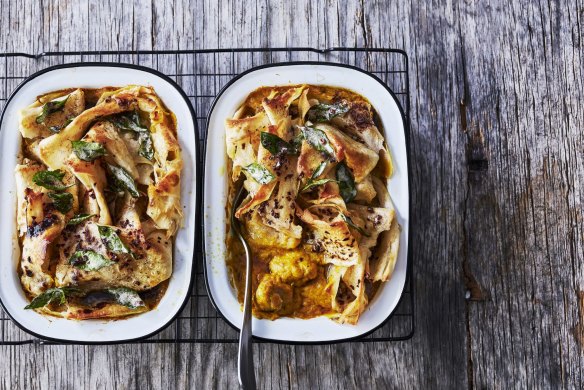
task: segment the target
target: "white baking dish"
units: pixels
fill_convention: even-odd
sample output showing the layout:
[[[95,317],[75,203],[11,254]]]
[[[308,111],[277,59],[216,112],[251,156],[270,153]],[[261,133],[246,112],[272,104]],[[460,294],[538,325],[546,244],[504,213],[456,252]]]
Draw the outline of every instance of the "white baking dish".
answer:
[[[323,317],[306,320],[301,319],[283,318],[272,321],[253,319],[253,334],[257,337],[279,342],[316,343],[344,341],[362,336],[371,332],[381,325],[389,318],[399,302],[405,282],[408,259],[409,209],[408,160],[405,120],[397,100],[391,91],[378,78],[357,68],[338,64],[309,63],[304,62],[263,66],[249,70],[230,82],[218,95],[210,111],[208,119],[204,182],[204,239],[206,258],[205,266],[207,287],[212,302],[229,323],[236,327],[240,326],[242,319],[242,310],[228,279],[228,273],[225,265],[226,205],[227,183],[224,120],[231,117],[249,93],[259,87],[293,84],[319,84],[347,88],[365,96],[375,108],[383,125],[387,142],[393,158],[394,174],[387,185],[396,209],[398,220],[402,228],[398,258],[394,272],[390,280],[382,286],[356,325],[341,325]]]
[[[109,343],[130,341],[147,337],[161,330],[173,320],[188,298],[192,276],[197,204],[196,182],[197,178],[196,166],[197,156],[196,123],[193,109],[185,94],[171,79],[156,71],[143,67],[105,63],[83,63],[62,65],[43,70],[26,79],[12,94],[3,111],[0,124],[0,218],[3,224],[0,234],[0,247],[5,255],[0,257],[0,300],[5,310],[20,328],[36,336],[54,341],[82,343]],[[181,183],[181,201],[184,213],[184,227],[178,231],[174,248],[174,268],[166,293],[154,310],[127,319],[74,321],[41,315],[32,310],[23,310],[28,303],[19,281],[17,270],[20,254],[16,229],[16,203],[14,170],[17,163],[21,142],[21,136],[18,130],[18,111],[32,103],[37,96],[47,92],[72,87],[124,86],[129,84],[152,86],[165,104],[176,115],[178,126],[178,135],[184,161]]]

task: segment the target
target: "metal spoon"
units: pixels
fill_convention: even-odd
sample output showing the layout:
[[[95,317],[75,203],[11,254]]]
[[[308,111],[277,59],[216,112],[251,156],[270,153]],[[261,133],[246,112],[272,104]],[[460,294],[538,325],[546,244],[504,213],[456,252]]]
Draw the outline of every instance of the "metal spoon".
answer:
[[[246,274],[243,319],[240,331],[238,358],[238,375],[240,384],[244,389],[256,390],[256,384],[253,358],[252,337],[252,275],[251,252],[249,246],[241,232],[240,222],[235,216],[235,212],[241,202],[245,197],[245,191],[242,180],[240,186],[232,206],[231,215],[231,226],[235,235],[239,238],[245,251],[246,259]]]

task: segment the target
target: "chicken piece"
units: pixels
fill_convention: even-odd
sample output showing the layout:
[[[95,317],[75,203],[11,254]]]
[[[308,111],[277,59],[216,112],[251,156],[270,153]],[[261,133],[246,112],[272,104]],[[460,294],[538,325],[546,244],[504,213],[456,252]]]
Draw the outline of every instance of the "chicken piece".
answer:
[[[317,276],[317,264],[309,259],[307,255],[302,251],[287,251],[283,255],[275,256],[270,262],[269,267],[272,274],[278,276],[281,281],[299,286],[304,284],[313,279]]]
[[[261,310],[269,312],[285,312],[293,302],[293,290],[291,286],[280,281],[278,277],[270,274],[265,274],[262,278],[257,288],[255,296],[257,305]]]

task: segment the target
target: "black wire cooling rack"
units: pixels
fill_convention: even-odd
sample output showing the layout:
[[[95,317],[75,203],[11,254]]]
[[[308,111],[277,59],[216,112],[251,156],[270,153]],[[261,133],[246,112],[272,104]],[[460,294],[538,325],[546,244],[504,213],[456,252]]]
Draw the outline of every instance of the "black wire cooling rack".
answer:
[[[231,49],[176,51],[50,52],[35,55],[20,53],[0,53],[0,110],[4,107],[12,91],[30,75],[49,66],[78,62],[108,62],[136,64],[153,68],[164,73],[178,83],[188,96],[197,114],[199,137],[201,141],[198,164],[202,168],[204,155],[202,149],[206,139],[206,115],[214,98],[224,85],[240,73],[255,66],[280,62],[303,61],[331,62],[352,65],[370,72],[386,83],[398,98],[406,118],[406,139],[409,139],[410,109],[408,59],[405,52],[393,49],[335,48],[321,50],[310,48],[278,48],[274,49]],[[212,305],[206,291],[203,271],[204,255],[200,245],[195,254],[195,273],[189,300],[177,318],[166,328],[154,336],[138,342],[145,343],[237,343],[238,332],[225,322]],[[401,301],[389,320],[382,326],[358,342],[406,340],[412,336],[415,324],[414,311],[414,295],[412,279],[412,259],[410,255],[406,282]],[[23,332],[0,308],[0,345],[39,344],[50,344]]]

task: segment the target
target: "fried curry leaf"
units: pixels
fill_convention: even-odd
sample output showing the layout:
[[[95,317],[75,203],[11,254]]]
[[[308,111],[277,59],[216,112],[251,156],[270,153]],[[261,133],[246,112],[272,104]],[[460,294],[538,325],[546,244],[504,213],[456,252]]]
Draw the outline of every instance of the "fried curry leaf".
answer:
[[[154,151],[152,139],[149,132],[142,132],[144,133],[139,133],[138,137],[139,141],[139,147],[138,154],[146,159],[151,160],[154,158]]]
[[[94,214],[75,214],[67,223],[67,225],[74,226],[72,225],[77,225],[85,221],[94,216],[96,215]]]
[[[261,184],[267,184],[274,180],[275,176],[266,168],[260,164],[256,163],[253,163],[243,168],[245,171],[249,172],[252,178],[256,181]]]
[[[311,178],[309,179],[313,180],[317,179],[323,173],[326,168],[327,164],[327,162],[322,162],[315,170],[311,176]]]
[[[35,309],[43,307],[49,304],[54,302],[60,304],[65,304],[67,301],[67,297],[71,295],[75,294],[79,291],[74,288],[65,287],[61,288],[52,288],[48,289],[43,293],[34,298],[24,309]]]
[[[340,163],[337,167],[336,172],[336,176],[339,187],[340,193],[345,203],[349,203],[355,198],[357,194],[357,190],[355,184],[354,177],[349,168],[344,163]]]
[[[325,122],[329,121],[335,117],[343,115],[349,111],[349,105],[345,102],[341,101],[341,102],[330,104],[321,103],[313,106],[307,111],[306,119],[315,122]]]
[[[290,143],[294,149],[294,153],[292,154],[299,154],[302,146],[302,142],[304,141],[304,136],[302,132],[300,132],[292,139],[291,139]]]
[[[90,162],[102,156],[106,155],[106,151],[104,147],[99,143],[95,142],[75,141],[71,141],[72,145],[73,151],[78,158],[84,161]]]
[[[68,126],[73,120],[74,119],[67,119],[63,125],[59,126],[58,125],[52,126],[49,127],[49,130],[54,133],[58,133],[64,128]]]
[[[318,151],[324,153],[330,157],[334,157],[335,151],[333,147],[330,143],[328,138],[325,133],[321,130],[313,127],[305,126],[300,128],[302,132],[304,139],[314,148]]]
[[[297,154],[297,149],[293,145],[287,142],[276,135],[271,133],[265,132],[261,132],[260,136],[260,140],[263,147],[269,151],[272,155],[291,154]]]
[[[66,98],[60,101],[50,101],[44,104],[42,111],[40,115],[36,117],[36,124],[43,124],[47,116],[55,112],[63,110],[66,103],[69,97],[68,95]]]
[[[325,169],[327,164],[326,162],[322,162],[315,170],[306,184],[299,192],[304,192],[310,190],[315,187],[325,184],[329,182],[335,182],[336,180],[328,178],[317,180],[318,177],[323,173]]]
[[[315,187],[323,185],[330,182],[335,182],[336,180],[328,178],[323,179],[311,181],[310,181],[299,191],[301,192],[305,192],[310,190]]]
[[[131,112],[117,115],[110,117],[110,122],[117,126],[120,130],[128,132],[148,132],[147,128],[141,125],[140,117],[137,111],[133,111]]]
[[[92,250],[77,250],[69,259],[69,264],[70,264],[79,269],[86,271],[91,271],[98,270],[105,267],[115,264],[115,262]]]
[[[115,253],[127,254],[131,252],[121,239],[114,228],[109,226],[101,225],[98,228],[101,237],[104,242],[109,250]]]
[[[113,296],[116,302],[131,309],[135,309],[146,306],[144,302],[137,292],[131,289],[124,287],[117,288],[110,288],[105,290]]]
[[[73,195],[68,192],[59,193],[55,192],[51,192],[47,194],[53,202],[55,209],[64,214],[70,211],[73,205]]]
[[[340,214],[342,218],[347,224],[348,225],[356,230],[361,234],[367,237],[371,237],[369,236],[371,235],[364,231],[364,229],[360,227],[353,222],[351,218],[343,214]]]
[[[113,183],[114,188],[128,191],[132,197],[136,198],[140,195],[134,180],[126,170],[120,167],[115,166],[107,163],[108,170],[111,176]]]
[[[35,184],[46,188],[52,190],[60,191],[72,186],[73,185],[65,185],[62,181],[65,175],[65,172],[61,170],[56,170],[52,171],[40,171],[34,174],[33,179],[32,179]]]
[[[138,154],[146,159],[151,160],[154,158],[154,151],[152,139],[149,130],[141,124],[140,117],[137,111],[132,111],[131,113],[127,113],[114,116],[110,118],[111,123],[117,126],[122,132],[132,132],[139,142],[139,147]]]

